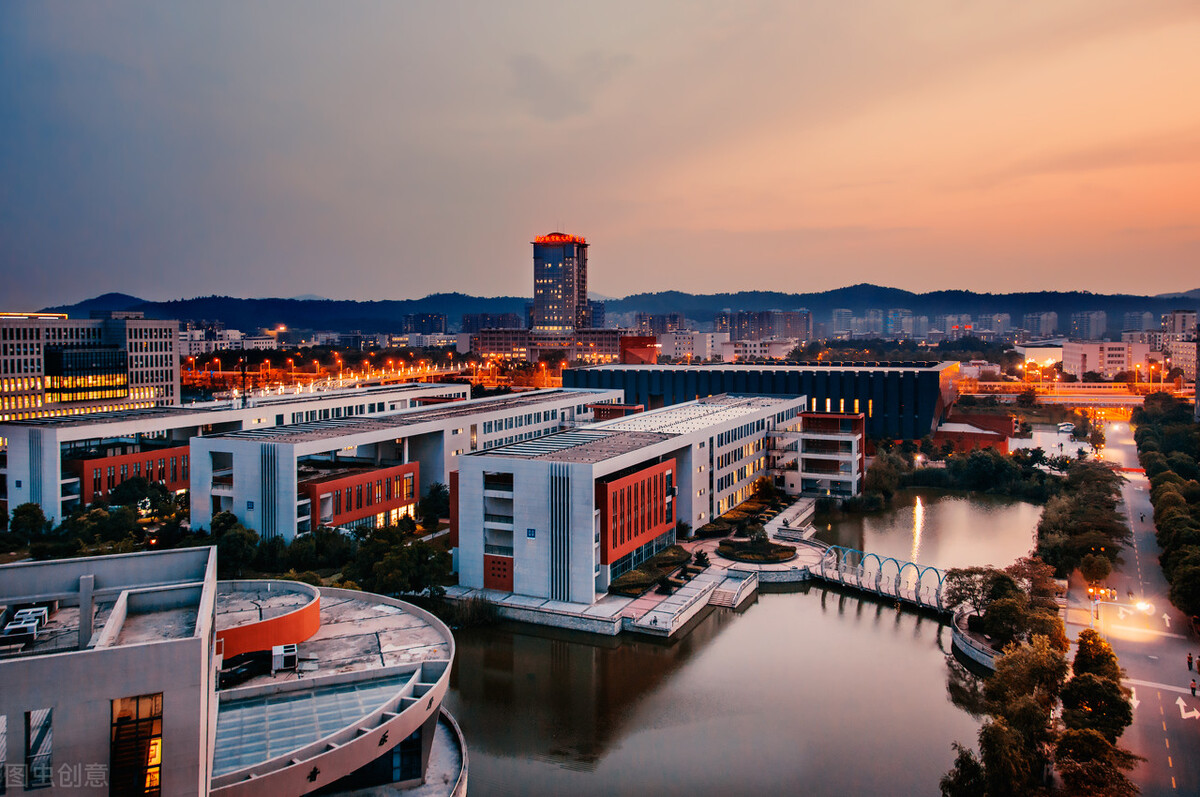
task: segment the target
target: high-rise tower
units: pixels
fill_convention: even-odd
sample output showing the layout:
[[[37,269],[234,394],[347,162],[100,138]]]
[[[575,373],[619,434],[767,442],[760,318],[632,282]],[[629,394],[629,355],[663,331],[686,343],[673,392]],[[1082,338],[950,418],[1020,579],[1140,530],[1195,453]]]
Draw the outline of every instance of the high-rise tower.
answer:
[[[534,243],[534,277],[533,332],[545,334],[569,334],[576,329],[591,328],[591,314],[587,293],[587,243],[584,237],[556,232],[536,237]]]

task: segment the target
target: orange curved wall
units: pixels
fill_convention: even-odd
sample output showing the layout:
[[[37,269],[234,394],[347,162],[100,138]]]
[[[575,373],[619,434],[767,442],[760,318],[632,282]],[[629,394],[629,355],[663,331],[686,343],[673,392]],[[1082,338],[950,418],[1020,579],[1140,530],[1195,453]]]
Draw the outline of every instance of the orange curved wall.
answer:
[[[311,637],[320,628],[320,596],[311,602],[290,613],[254,623],[217,631],[216,638],[223,641],[223,656],[227,658],[247,652],[266,650],[278,645],[299,643]]]

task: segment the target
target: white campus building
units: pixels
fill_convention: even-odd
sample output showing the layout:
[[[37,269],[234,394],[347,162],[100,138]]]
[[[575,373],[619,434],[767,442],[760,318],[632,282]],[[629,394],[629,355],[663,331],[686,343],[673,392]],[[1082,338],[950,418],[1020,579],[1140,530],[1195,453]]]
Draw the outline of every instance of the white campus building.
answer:
[[[122,482],[136,476],[163,483],[170,490],[188,489],[190,464],[189,442],[198,435],[391,413],[434,400],[446,401],[468,398],[470,387],[460,384],[407,384],[378,387],[295,392],[179,407],[154,407],[0,422],[0,437],[9,440],[5,459],[0,459],[0,486],[9,510],[28,501],[39,505],[48,519],[58,521],[75,508],[86,506]]]
[[[620,390],[555,389],[456,402],[369,417],[339,418],[242,430],[196,438],[191,441],[190,495],[192,528],[209,528],[213,515],[227,510],[265,539],[277,536],[289,541],[297,534],[319,526],[348,527],[378,527],[395,523],[402,515],[412,515],[417,501],[434,482],[448,483],[461,455],[552,434],[567,426],[588,422],[593,418],[592,404],[618,404],[624,396]]]
[[[609,581],[675,541],[678,520],[698,528],[751,496],[772,465],[770,439],[780,433],[798,431],[807,398],[719,395],[599,423],[460,457],[456,482],[459,585],[588,605],[607,589]]]

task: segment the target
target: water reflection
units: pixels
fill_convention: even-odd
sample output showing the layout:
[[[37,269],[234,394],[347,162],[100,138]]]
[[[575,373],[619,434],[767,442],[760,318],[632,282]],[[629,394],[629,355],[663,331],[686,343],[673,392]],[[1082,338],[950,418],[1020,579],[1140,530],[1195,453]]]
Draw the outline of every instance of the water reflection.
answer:
[[[1034,536],[1041,506],[1000,496],[976,495],[921,489],[899,491],[893,499],[892,508],[886,512],[832,518],[820,517],[815,538],[826,543],[916,562],[941,569],[977,565],[1004,566],[1029,553],[1034,545]]]
[[[915,498],[913,510],[913,534],[910,561],[917,563],[920,561],[920,556],[921,536],[923,531],[924,523],[925,506],[919,493]]]

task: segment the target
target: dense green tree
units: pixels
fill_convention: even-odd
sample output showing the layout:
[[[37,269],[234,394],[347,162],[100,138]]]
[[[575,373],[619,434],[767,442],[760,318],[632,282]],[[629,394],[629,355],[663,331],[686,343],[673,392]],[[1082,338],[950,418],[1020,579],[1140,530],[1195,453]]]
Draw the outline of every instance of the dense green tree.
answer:
[[[1102,583],[1108,578],[1112,571],[1112,563],[1108,558],[1089,553],[1083,557],[1079,569],[1084,578],[1091,583]]]
[[[1014,704],[1020,696],[1033,696],[1044,709],[1047,715],[1057,700],[1067,673],[1068,666],[1063,654],[1053,648],[1045,637],[1036,636],[1028,643],[1010,645],[996,662],[996,670],[986,683],[985,694],[990,704],[1000,710],[1007,705]]]
[[[225,511],[213,515],[210,527],[211,536],[215,538],[220,538],[224,533],[238,524],[238,518],[231,512]]]
[[[1032,785],[1035,771],[1039,768],[1030,756],[1021,734],[1009,725],[1003,717],[995,717],[985,723],[979,733],[980,756],[984,771],[988,797],[1015,797],[1028,794]]]
[[[1141,758],[1112,744],[1098,731],[1090,729],[1068,729],[1061,736],[1055,750],[1055,766],[1062,778],[1064,795],[1068,797],[1133,797],[1141,792],[1124,773],[1133,769]]]
[[[1110,644],[1096,630],[1088,628],[1081,631],[1078,637],[1076,653],[1072,665],[1072,671],[1076,678],[1087,673],[1119,682],[1123,674],[1119,666],[1117,657]]]
[[[954,742],[952,746],[956,754],[954,765],[950,771],[941,778],[939,785],[942,797],[978,797],[986,792],[986,780],[983,765],[971,749]]]
[[[1169,588],[1169,596],[1173,604],[1186,614],[1192,616],[1200,615],[1200,565],[1187,564],[1189,565],[1174,568],[1172,581]]]
[[[17,506],[13,509],[9,523],[9,531],[26,539],[30,539],[41,535],[46,531],[47,520],[40,506],[35,503],[25,503]]]
[[[449,489],[444,483],[434,482],[419,503],[419,516],[424,517],[431,515],[441,518],[449,517],[450,511],[450,500]]]
[[[1090,728],[1099,732],[1110,742],[1114,743],[1132,722],[1132,708],[1117,682],[1091,673],[1084,673],[1073,678],[1065,684],[1062,691],[1063,721],[1068,728],[1083,729]]]
[[[450,575],[451,559],[449,552],[432,544],[417,540],[389,550],[382,560],[376,563],[372,569],[373,581],[372,590],[387,594],[406,593],[427,594],[431,597],[440,597],[445,593],[444,584]]]
[[[219,577],[226,579],[240,578],[245,569],[251,565],[257,552],[258,536],[254,531],[235,523],[234,525],[226,529],[216,543],[218,557],[217,561]]]

